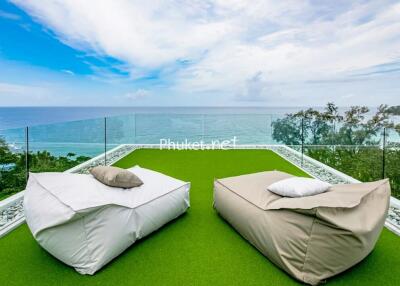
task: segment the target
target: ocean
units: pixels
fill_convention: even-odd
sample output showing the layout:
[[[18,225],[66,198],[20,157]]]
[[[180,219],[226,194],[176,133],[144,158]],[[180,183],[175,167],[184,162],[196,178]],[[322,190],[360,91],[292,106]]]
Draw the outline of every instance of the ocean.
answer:
[[[128,143],[144,143],[159,144],[162,139],[180,143],[185,141],[210,143],[216,140],[231,140],[235,139],[237,144],[273,144],[277,143],[272,136],[272,122],[288,113],[292,113],[306,108],[302,107],[0,107],[0,137],[4,138],[14,152],[21,152],[25,150],[26,127],[28,126],[29,144],[29,150],[33,152],[46,150],[56,156],[64,156],[70,153],[92,157],[104,153],[105,147],[109,150],[121,144]]]
[[[0,107],[0,130],[29,126],[87,119],[100,118],[108,116],[128,115],[133,113],[148,114],[278,114],[282,115],[300,110],[307,107]]]
[[[169,139],[178,142],[186,140],[193,142],[204,140],[207,144],[214,140],[229,140],[236,136],[239,144],[254,143],[266,144],[273,143],[271,135],[271,123],[274,117],[281,117],[287,113],[299,111],[302,107],[276,107],[272,108],[256,107],[1,107],[0,112],[0,134],[16,152],[25,150],[25,127],[29,126],[29,150],[34,152],[46,150],[57,156],[64,156],[69,153],[93,157],[104,152],[104,146],[106,140],[108,150],[123,143],[149,143],[158,144],[161,139]],[[107,123],[103,122],[107,116]]]

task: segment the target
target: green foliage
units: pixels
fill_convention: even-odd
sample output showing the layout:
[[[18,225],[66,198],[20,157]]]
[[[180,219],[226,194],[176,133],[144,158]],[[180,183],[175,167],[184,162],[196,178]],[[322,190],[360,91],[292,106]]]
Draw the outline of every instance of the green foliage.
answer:
[[[293,115],[289,114],[286,118],[278,119],[272,123],[273,131],[273,138],[279,142],[283,142],[287,145],[301,145],[301,121],[297,120]]]
[[[379,180],[383,178],[383,150],[377,146],[320,146],[316,147],[305,147],[305,153],[309,156],[317,160],[364,182]],[[395,148],[387,148],[385,151],[385,177],[389,178],[392,190],[392,195],[396,197],[400,198],[400,150]]]
[[[386,149],[385,164],[386,162],[385,170],[385,174],[390,180],[392,191],[392,195],[400,199],[400,150],[397,146],[397,148],[390,148]]]
[[[60,156],[61,157],[56,157],[52,155],[47,151],[40,151],[35,154],[30,154],[30,172],[47,172],[50,170],[56,172],[61,172],[71,168],[90,159],[89,157],[80,156],[74,159],[75,154],[69,153],[66,157]]]
[[[302,141],[302,127],[304,137],[305,153],[311,157],[351,176],[361,181],[372,181],[382,179],[383,175],[383,151],[381,147],[382,135],[381,131],[384,127],[395,130],[400,134],[400,124],[395,124],[391,118],[393,108],[383,105],[379,106],[375,114],[367,117],[370,111],[368,107],[358,106],[351,107],[341,115],[338,111],[338,107],[329,102],[325,109],[321,112],[313,109],[309,109],[292,114],[288,114],[286,117],[273,122],[273,138],[277,141],[289,145],[300,145]],[[392,143],[385,151],[385,172],[384,176],[390,179],[393,195],[400,198],[400,147]]]
[[[277,141],[289,145],[297,145],[302,143],[302,127],[303,129],[304,143],[310,145],[370,145],[379,144],[379,135],[383,127],[392,128],[400,132],[400,124],[395,124],[391,119],[391,114],[387,105],[383,105],[379,106],[377,112],[370,118],[366,119],[367,115],[370,111],[368,107],[362,106],[352,106],[343,115],[339,114],[339,108],[332,103],[328,103],[324,111],[319,111],[311,108],[306,110],[302,110],[296,113],[285,115],[287,116],[272,123],[273,129],[273,138]]]
[[[25,153],[12,153],[5,141],[0,137],[0,164],[7,164],[14,163],[15,167],[11,170],[4,170],[0,171],[0,200],[24,189],[26,184],[26,157]],[[81,156],[75,158],[76,154],[70,153],[65,157],[62,156],[58,157],[52,155],[46,151],[39,151],[38,153],[29,153],[29,163],[31,172],[61,172],[71,168],[90,159],[89,157]]]
[[[17,160],[17,156],[16,155],[11,153],[4,139],[0,138],[0,164],[6,164],[13,163]]]
[[[396,106],[391,106],[388,110],[389,113],[395,115],[400,115],[400,105]]]

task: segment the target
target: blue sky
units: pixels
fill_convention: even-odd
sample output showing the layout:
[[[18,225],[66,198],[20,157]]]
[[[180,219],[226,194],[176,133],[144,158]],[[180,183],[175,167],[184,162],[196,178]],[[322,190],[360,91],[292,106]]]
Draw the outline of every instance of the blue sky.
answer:
[[[0,106],[40,105],[97,106],[109,105],[134,106],[293,106],[322,105],[331,100],[342,106],[360,104],[375,106],[381,103],[399,104],[400,86],[400,1],[306,1],[301,0],[269,1],[230,0],[123,1],[84,1],[16,0],[8,1],[0,0]]]

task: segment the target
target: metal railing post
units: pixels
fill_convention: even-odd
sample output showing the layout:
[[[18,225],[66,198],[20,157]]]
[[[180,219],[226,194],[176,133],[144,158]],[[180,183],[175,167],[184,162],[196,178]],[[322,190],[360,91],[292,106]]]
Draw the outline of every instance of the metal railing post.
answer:
[[[205,134],[204,135],[205,131],[205,114],[202,114],[202,126],[201,137],[201,141],[204,142],[204,138]]]
[[[273,124],[272,126],[273,120],[273,115],[271,115],[273,114],[269,115],[269,137],[272,144],[273,126],[272,128]]]
[[[386,145],[386,128],[384,128],[383,131],[383,137],[382,154],[382,179],[386,178],[385,177],[385,159],[386,153],[385,155],[386,151],[385,153]]]
[[[25,164],[26,178],[26,182],[28,182],[29,176],[30,167],[29,162],[29,128],[28,125],[25,129],[25,145],[26,149],[25,158]]]
[[[304,154],[304,120],[302,117],[301,122],[301,166],[303,166]]]
[[[265,128],[266,128],[265,132],[266,130],[265,135],[265,144],[268,144],[268,124],[269,122],[268,115],[266,115],[266,123]]]
[[[137,124],[136,126],[137,117],[135,112],[134,114],[134,144],[136,144],[136,132]]]
[[[104,165],[107,166],[107,117],[104,117]]]

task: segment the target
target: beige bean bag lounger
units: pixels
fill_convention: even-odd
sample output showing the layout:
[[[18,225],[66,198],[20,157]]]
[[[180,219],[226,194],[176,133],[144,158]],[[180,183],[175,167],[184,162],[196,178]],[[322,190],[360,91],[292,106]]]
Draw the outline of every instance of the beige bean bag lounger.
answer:
[[[214,180],[214,206],[218,213],[225,219],[247,240],[279,267],[298,280],[313,285],[319,284],[326,279],[344,271],[359,262],[369,254],[374,247],[383,228],[389,205],[390,195],[390,186],[388,180],[383,180],[375,182],[332,186],[327,192],[317,195],[299,198],[284,198],[266,190],[273,183],[293,176],[282,172],[272,171]]]

